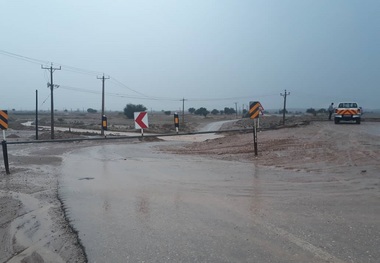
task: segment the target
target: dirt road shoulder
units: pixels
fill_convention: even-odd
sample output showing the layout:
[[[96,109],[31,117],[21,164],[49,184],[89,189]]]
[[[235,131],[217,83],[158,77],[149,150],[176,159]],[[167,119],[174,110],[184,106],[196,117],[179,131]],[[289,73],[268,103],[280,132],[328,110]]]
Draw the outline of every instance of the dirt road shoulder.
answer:
[[[67,144],[54,147],[43,145],[32,146],[14,145],[9,146],[11,174],[6,176],[2,165],[0,177],[0,237],[0,262],[85,262],[85,255],[78,243],[77,236],[68,224],[65,218],[61,203],[57,198],[57,191],[60,159],[59,155],[73,147]]]

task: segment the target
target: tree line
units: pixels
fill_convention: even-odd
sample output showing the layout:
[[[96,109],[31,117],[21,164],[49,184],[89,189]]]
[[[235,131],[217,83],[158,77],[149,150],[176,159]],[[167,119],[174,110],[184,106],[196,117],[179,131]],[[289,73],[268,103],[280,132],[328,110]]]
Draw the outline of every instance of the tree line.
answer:
[[[215,115],[230,115],[235,114],[237,113],[235,109],[231,107],[225,107],[224,109],[220,110],[214,109],[210,111],[206,109],[208,108],[202,107],[196,109],[192,107],[187,110],[191,114],[203,116],[205,117],[210,114]],[[139,112],[146,111],[147,109],[144,105],[140,104],[130,104],[132,103],[125,105],[124,111],[124,115],[126,115],[129,119],[133,119],[134,117],[134,112]],[[323,109],[315,110],[314,108],[310,108],[306,110],[306,114],[307,113],[315,115],[323,113],[327,113],[327,109]],[[97,111],[91,108],[90,107],[87,111],[90,113],[96,113]],[[170,115],[172,111],[163,111],[166,115]],[[245,108],[242,113],[244,117],[247,113],[247,111]],[[281,109],[280,112],[281,114]]]
[[[197,109],[196,109],[192,107],[188,109],[189,113],[206,117],[208,114],[217,115],[219,114],[224,115],[222,114],[229,115],[236,114],[236,113],[235,109],[226,107],[222,110],[213,109],[211,112],[204,107],[201,107]],[[129,119],[134,118],[134,112],[138,112],[145,111],[148,109],[146,107],[140,104],[137,105],[133,104],[127,104],[125,108],[124,109],[124,113]],[[172,111],[163,111],[166,115],[170,115]]]
[[[192,107],[188,109],[189,113],[206,117],[207,115],[211,113],[213,115],[219,115],[217,114],[224,115],[222,114],[229,115],[236,114],[236,113],[235,109],[226,107],[222,110],[213,109],[211,112],[205,108],[203,107],[196,109]]]

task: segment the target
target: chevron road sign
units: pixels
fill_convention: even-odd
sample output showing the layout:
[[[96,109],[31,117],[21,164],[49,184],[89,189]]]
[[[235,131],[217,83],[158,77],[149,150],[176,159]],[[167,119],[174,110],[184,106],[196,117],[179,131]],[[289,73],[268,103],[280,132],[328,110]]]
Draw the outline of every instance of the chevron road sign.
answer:
[[[149,127],[148,124],[148,116],[147,112],[134,112],[135,128],[136,129],[144,129]]]

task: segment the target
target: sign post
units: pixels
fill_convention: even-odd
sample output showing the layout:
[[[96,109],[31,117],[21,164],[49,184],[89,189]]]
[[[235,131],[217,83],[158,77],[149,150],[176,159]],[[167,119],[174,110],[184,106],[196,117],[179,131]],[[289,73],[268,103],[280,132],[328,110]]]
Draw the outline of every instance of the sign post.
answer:
[[[136,129],[141,129],[141,134],[143,137],[143,129],[145,129],[149,127],[148,124],[148,116],[147,112],[134,112],[135,128]]]
[[[176,133],[178,134],[179,126],[179,118],[178,113],[174,113],[174,124],[176,129]]]
[[[253,119],[253,131],[254,149],[254,153],[256,157],[258,155],[257,138],[257,130],[259,114],[262,111],[263,107],[262,107],[260,102],[256,101],[252,101],[254,102],[250,102],[250,110],[249,108],[250,119]]]
[[[9,167],[8,156],[7,147],[5,130],[8,129],[8,114],[6,110],[0,110],[0,128],[2,129],[3,133],[3,139],[2,144],[4,163],[7,175],[8,174],[10,174]]]
[[[256,157],[258,154],[257,138],[257,119],[254,119],[253,133],[254,147],[254,153]]]
[[[102,130],[105,131],[107,130],[107,118],[104,114],[102,117]]]

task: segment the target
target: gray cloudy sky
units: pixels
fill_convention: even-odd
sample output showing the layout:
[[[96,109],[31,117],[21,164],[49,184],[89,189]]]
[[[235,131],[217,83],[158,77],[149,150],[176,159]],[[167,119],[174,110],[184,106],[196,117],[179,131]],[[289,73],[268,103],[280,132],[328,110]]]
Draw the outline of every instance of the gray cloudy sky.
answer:
[[[287,102],[289,108],[327,108],[331,102],[355,100],[365,108],[379,108],[380,88],[380,0],[229,0],[208,1],[204,0],[169,1],[87,0],[44,1],[40,0],[1,0],[0,19],[0,82],[1,92],[0,109],[35,109],[35,90],[39,90],[39,109],[50,110],[50,92],[46,85],[49,80],[49,71],[41,69],[41,65],[48,66],[53,62],[54,67],[62,66],[62,70],[54,71],[54,83],[61,86],[54,91],[55,109],[101,109],[101,81],[96,78],[104,73],[111,78],[106,81],[106,110],[122,110],[127,103],[143,104],[150,110],[176,110],[182,108],[181,98],[186,98],[185,108],[205,106],[209,110],[235,106],[236,101],[240,107],[258,99],[266,109],[280,109],[284,99],[279,95],[286,89],[291,92]]]

